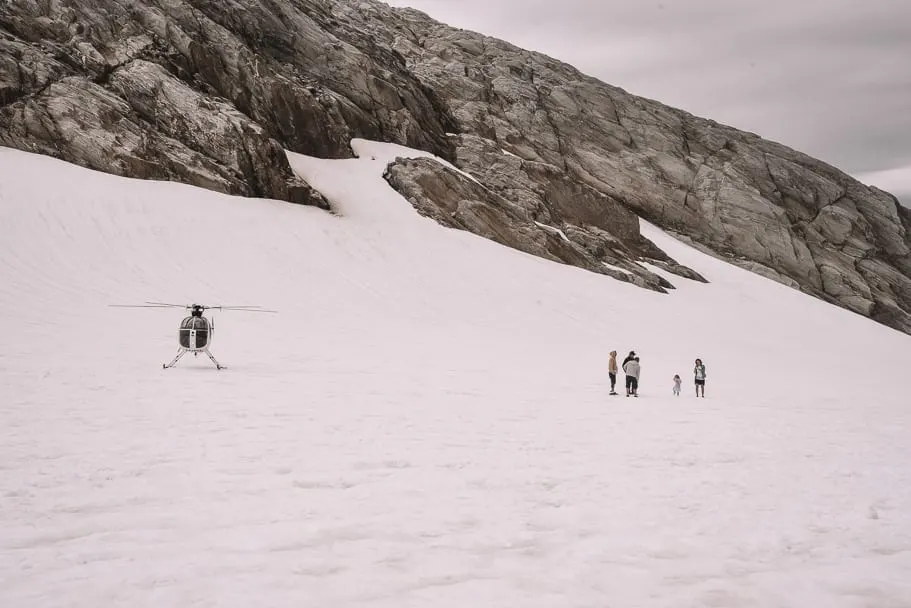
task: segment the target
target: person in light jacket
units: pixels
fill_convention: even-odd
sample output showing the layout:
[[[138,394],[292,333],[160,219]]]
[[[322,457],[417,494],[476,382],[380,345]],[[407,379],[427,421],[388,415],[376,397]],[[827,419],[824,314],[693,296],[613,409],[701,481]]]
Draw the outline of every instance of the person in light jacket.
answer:
[[[616,358],[618,352],[614,350],[609,353],[608,370],[611,386],[609,395],[616,395],[615,387],[616,383],[616,378],[618,370],[618,366]]]
[[[623,369],[626,375],[626,384],[627,398],[631,395],[638,398],[638,382],[640,375],[641,369],[638,355],[624,364]]]

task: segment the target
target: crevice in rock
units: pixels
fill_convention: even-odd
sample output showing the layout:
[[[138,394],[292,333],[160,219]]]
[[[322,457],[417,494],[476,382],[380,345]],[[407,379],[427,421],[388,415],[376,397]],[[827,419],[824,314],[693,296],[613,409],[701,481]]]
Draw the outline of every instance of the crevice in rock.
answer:
[[[680,133],[685,155],[688,160],[692,159],[694,155],[692,153],[687,132],[687,128],[684,122],[681,127],[681,131]]]
[[[627,137],[629,148],[634,150],[638,148],[638,146],[629,129],[624,123],[621,117],[617,102],[613,95],[609,92],[606,92],[606,95],[610,101],[610,108],[611,108],[615,123],[622,128]]]
[[[53,80],[46,83],[39,88],[33,91],[24,92],[22,89],[19,90],[21,94],[8,97],[4,100],[0,100],[0,110],[14,105],[19,102],[25,102],[31,99],[36,99],[42,96],[48,88],[66,78],[71,77],[71,74],[57,79]]]
[[[773,174],[769,161],[769,155],[763,151],[762,155],[763,163],[768,178],[773,187],[772,193],[777,197],[777,201],[772,201],[780,206],[784,197],[782,190]]]
[[[842,201],[847,199],[847,190],[842,188],[841,192],[833,202],[821,204],[816,211],[812,219],[804,222],[797,221],[802,225],[813,224],[818,220],[823,211],[830,207],[833,207]]]
[[[543,95],[540,87],[534,86],[537,100],[537,104],[544,112],[545,118],[549,125],[557,142],[558,152],[561,158],[563,171],[568,173],[569,169],[565,147],[561,133],[547,105],[546,100]]]

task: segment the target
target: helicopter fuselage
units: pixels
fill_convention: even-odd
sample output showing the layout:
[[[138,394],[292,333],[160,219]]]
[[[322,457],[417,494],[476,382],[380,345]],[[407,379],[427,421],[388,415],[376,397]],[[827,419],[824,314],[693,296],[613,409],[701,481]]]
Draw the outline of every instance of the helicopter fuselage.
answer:
[[[192,352],[204,351],[210,346],[214,332],[214,325],[208,319],[195,311],[192,315],[184,318],[180,325],[178,333],[178,339],[180,347]]]

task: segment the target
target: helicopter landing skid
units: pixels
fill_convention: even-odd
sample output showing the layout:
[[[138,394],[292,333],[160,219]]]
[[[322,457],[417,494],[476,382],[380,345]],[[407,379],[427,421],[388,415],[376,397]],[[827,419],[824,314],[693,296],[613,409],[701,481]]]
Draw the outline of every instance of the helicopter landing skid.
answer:
[[[168,363],[162,365],[163,369],[167,369],[175,366],[178,361],[188,352],[188,349],[180,348],[176,356]],[[225,369],[214,357],[208,349],[204,349],[203,351],[215,365],[218,370]],[[193,356],[198,355],[199,351],[195,351]]]
[[[183,348],[180,348],[176,356],[167,364],[162,364],[163,370],[174,366],[181,359],[184,354],[186,354],[187,350]]]
[[[207,348],[204,352],[205,352],[213,363],[215,364],[217,369],[219,370],[223,369],[223,367],[214,357]]]

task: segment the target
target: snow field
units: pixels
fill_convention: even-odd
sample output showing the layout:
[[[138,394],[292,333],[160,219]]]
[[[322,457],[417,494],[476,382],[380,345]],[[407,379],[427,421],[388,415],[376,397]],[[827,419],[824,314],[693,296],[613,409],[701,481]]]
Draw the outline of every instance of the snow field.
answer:
[[[709,286],[666,275],[678,289],[667,296],[523,254],[420,217],[380,177],[389,159],[415,152],[392,145],[354,141],[360,159],[328,161],[290,155],[294,168],[331,199],[338,215],[272,201],[234,198],[176,184],[121,179],[0,147],[0,605],[5,606],[732,606],[911,606],[911,479],[907,388],[911,338],[699,253],[645,224],[642,230],[673,256],[709,278]],[[212,351],[229,369],[217,373],[206,359],[185,358],[171,371],[159,368],[174,355],[180,311],[112,309],[106,305],[149,300],[269,306],[281,314],[217,313]],[[609,350],[640,352],[643,369],[640,400],[607,396],[606,359]],[[708,365],[707,399],[692,397],[692,360],[699,355]],[[683,396],[671,396],[672,374],[684,377]]]

